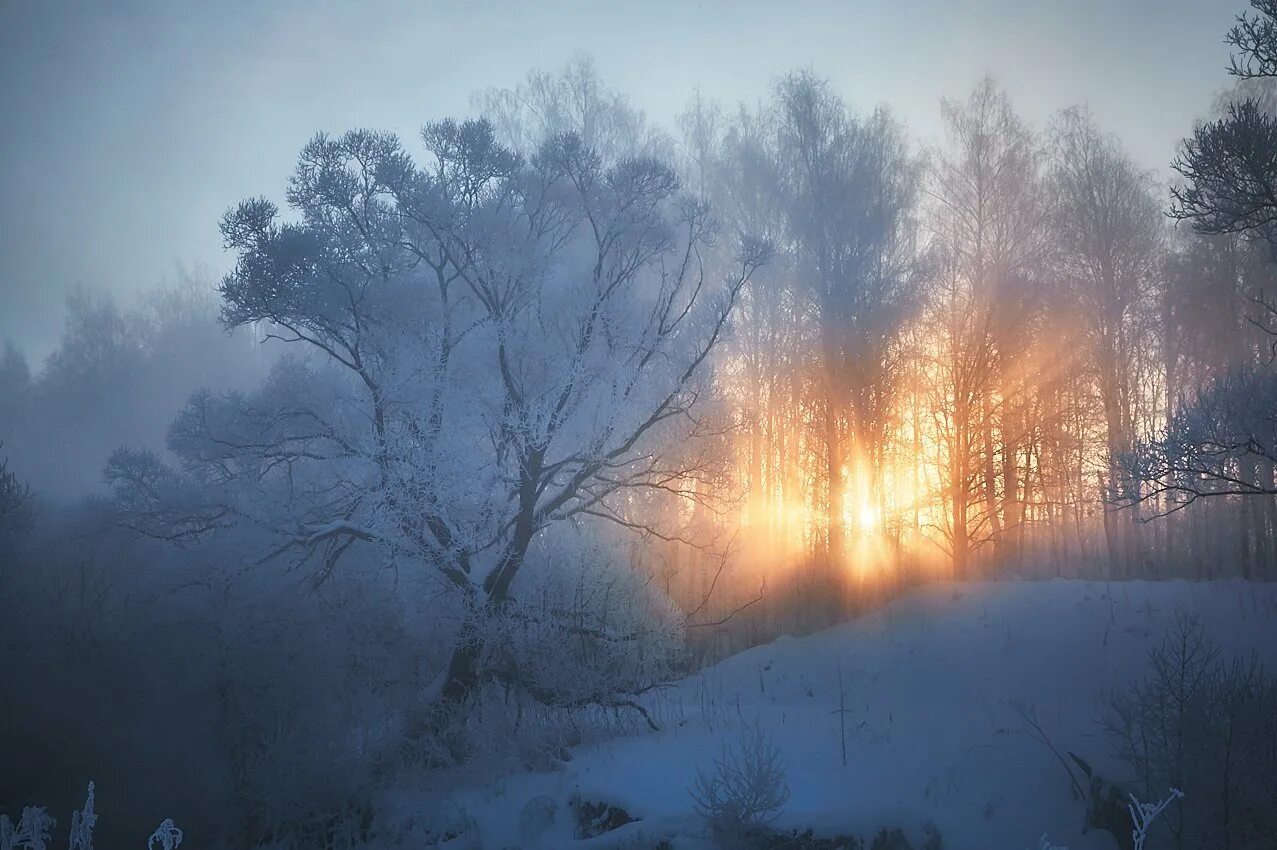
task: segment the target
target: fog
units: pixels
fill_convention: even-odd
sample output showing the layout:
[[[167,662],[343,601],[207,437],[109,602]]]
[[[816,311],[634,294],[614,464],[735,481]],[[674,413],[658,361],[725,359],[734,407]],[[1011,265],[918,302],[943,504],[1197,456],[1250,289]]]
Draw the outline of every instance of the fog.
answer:
[[[0,850],[143,846],[352,850],[396,847],[867,850],[1269,848],[1277,820],[1277,300],[1277,2],[812,2],[794,10],[767,3],[32,4],[0,6],[0,287]]]
[[[756,102],[779,73],[811,66],[861,109],[885,101],[923,142],[940,140],[937,100],[958,95],[986,72],[1001,80],[1029,120],[1039,123],[1062,104],[1088,103],[1104,126],[1119,134],[1144,166],[1165,172],[1178,137],[1225,84],[1217,74],[1229,53],[1218,37],[1245,3],[1186,0],[1111,3],[1100,0],[1024,4],[1013,12],[996,0],[951,3],[942,0],[807,2],[795,14],[781,14],[768,2],[656,2],[608,8],[595,3],[390,2],[326,4],[229,2],[209,6],[157,2],[75,3],[6,0],[0,38],[0,174],[9,190],[0,211],[0,272],[8,308],[0,312],[0,337],[11,338],[38,364],[56,345],[66,296],[82,285],[121,294],[144,291],[172,273],[175,264],[203,265],[219,277],[229,263],[211,221],[244,196],[278,193],[300,147],[314,132],[373,126],[410,137],[428,117],[467,114],[472,91],[514,85],[530,68],[557,68],[578,52],[592,55],[604,79],[656,120],[668,126],[698,87],[724,103]]]

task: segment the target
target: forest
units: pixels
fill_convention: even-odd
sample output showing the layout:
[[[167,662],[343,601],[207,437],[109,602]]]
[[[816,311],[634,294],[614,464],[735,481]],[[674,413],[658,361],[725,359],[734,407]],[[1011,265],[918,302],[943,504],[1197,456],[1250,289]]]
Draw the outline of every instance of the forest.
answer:
[[[222,236],[230,271],[184,268],[133,300],[84,286],[67,300],[61,339],[41,363],[8,342],[0,371],[0,850],[54,846],[279,848],[512,847],[1122,850],[1277,847],[1277,678],[1277,511],[1277,0],[1252,0],[1222,38],[1233,57],[1168,163],[1139,162],[1085,105],[1062,104],[1042,126],[1027,121],[1000,80],[989,75],[936,102],[943,140],[923,144],[887,104],[852,102],[814,68],[793,69],[748,102],[728,103],[699,88],[667,127],[611,86],[588,55],[470,95],[469,114],[426,116],[416,138],[368,128],[314,133],[287,174],[206,224]]]

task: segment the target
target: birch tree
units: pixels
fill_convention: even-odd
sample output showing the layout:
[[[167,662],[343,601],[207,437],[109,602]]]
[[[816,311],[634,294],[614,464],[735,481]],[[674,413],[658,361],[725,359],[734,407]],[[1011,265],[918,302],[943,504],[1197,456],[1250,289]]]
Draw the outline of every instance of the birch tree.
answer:
[[[1153,287],[1162,237],[1160,206],[1153,196],[1151,176],[1137,168],[1116,139],[1103,133],[1088,113],[1076,108],[1062,111],[1051,128],[1053,163],[1051,187],[1055,204],[1054,231],[1058,244],[1059,274],[1073,296],[1083,322],[1085,344],[1103,411],[1106,434],[1101,490],[1104,506],[1104,527],[1110,555],[1116,564],[1129,566],[1131,555],[1114,512],[1131,487],[1124,477],[1120,458],[1134,446],[1139,405],[1145,401],[1136,382],[1138,360],[1144,352],[1152,304]]]

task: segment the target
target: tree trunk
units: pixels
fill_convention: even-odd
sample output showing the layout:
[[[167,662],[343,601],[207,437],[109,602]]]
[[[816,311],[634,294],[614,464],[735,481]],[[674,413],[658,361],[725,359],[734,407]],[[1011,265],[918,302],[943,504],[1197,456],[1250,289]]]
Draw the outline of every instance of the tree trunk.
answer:
[[[827,486],[826,493],[827,533],[826,548],[827,568],[832,571],[843,566],[844,544],[844,528],[843,458],[842,445],[836,403],[832,389],[826,395],[824,426],[826,445],[826,466]]]
[[[966,416],[960,405],[954,412],[954,436],[950,462],[951,531],[950,536],[954,580],[964,581],[969,578],[968,554],[969,546],[967,521],[968,507],[968,464],[969,442],[967,438],[966,423],[961,420]]]
[[[478,662],[482,651],[481,640],[481,625],[477,620],[480,615],[476,613],[469,613],[464,621],[456,643],[450,656],[441,693],[445,705],[454,709],[465,703],[478,687]]]
[[[995,449],[997,444],[994,436],[992,402],[990,388],[986,387],[981,391],[981,433],[983,456],[982,460],[983,468],[982,472],[985,510],[990,526],[990,535],[995,547],[1000,547],[1002,526],[998,502]]]

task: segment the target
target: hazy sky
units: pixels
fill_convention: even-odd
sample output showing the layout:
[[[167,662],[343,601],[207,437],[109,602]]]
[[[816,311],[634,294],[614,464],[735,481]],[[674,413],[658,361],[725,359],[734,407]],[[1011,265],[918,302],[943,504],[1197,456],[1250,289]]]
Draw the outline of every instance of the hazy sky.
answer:
[[[218,277],[228,266],[216,225],[223,210],[250,194],[280,198],[298,149],[313,133],[363,126],[396,131],[411,145],[425,120],[466,114],[473,89],[517,84],[531,67],[558,68],[577,52],[593,56],[603,78],[664,125],[685,105],[695,85],[719,101],[757,101],[786,70],[806,66],[827,77],[853,106],[889,103],[924,143],[939,140],[939,97],[963,95],[984,72],[998,77],[1025,116],[1039,126],[1059,107],[1085,102],[1146,166],[1164,173],[1177,143],[1226,84],[1224,34],[1245,0],[705,0],[451,2],[446,0],[305,3],[294,0],[85,0],[0,0],[0,337],[11,337],[37,362],[56,344],[66,294],[78,285],[109,289],[123,297],[172,276],[177,265],[205,265]]]

